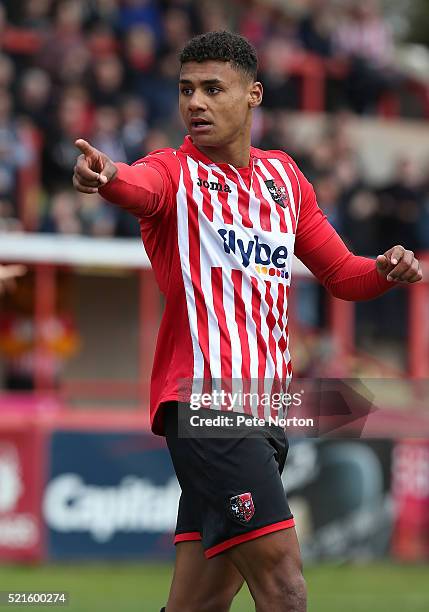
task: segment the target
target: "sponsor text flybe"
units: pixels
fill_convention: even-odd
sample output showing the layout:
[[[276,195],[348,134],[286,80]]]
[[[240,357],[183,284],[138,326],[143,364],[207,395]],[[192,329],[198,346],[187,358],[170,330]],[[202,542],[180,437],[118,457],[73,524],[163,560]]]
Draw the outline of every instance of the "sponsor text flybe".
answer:
[[[254,258],[255,265],[268,266],[272,265],[279,270],[285,268],[288,254],[287,248],[283,245],[277,246],[274,250],[267,244],[260,241],[258,236],[254,235],[252,240],[245,241],[240,238],[237,239],[235,231],[222,228],[217,231],[223,240],[224,251],[228,254],[232,253],[236,254],[237,250],[241,256],[242,263],[245,268],[249,266],[252,258]],[[284,277],[288,279],[288,272],[284,270]]]

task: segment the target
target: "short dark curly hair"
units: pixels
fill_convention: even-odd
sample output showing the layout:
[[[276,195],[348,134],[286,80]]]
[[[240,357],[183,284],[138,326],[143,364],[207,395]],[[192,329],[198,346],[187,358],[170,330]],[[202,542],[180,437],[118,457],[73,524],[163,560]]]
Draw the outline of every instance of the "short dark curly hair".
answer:
[[[256,50],[247,39],[240,35],[226,31],[215,31],[202,34],[195,37],[190,40],[183,49],[179,57],[181,65],[190,61],[202,62],[211,60],[227,62],[231,62],[231,65],[238,70],[240,70],[253,80],[256,80],[257,70],[257,57]]]

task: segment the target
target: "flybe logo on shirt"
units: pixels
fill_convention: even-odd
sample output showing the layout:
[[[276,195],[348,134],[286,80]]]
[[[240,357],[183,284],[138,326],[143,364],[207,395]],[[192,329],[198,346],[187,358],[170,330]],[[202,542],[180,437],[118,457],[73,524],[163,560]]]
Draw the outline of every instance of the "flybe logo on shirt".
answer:
[[[236,231],[222,228],[217,231],[223,241],[223,247],[226,254],[232,253],[241,257],[242,265],[246,268],[254,262],[256,271],[265,275],[288,278],[289,274],[286,269],[286,262],[288,255],[288,249],[283,245],[278,246],[274,249],[267,244],[260,241],[259,237],[255,234],[251,240],[236,239]]]

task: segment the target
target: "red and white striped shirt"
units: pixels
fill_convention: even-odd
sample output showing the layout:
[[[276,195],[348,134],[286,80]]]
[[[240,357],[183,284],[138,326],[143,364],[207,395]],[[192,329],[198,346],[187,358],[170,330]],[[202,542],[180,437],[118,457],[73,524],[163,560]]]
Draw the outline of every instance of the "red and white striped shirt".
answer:
[[[154,152],[131,166],[119,163],[116,178],[99,190],[103,196],[135,214],[140,220],[142,238],[160,288],[166,297],[166,305],[158,337],[151,382],[151,420],[154,433],[163,433],[158,408],[163,402],[172,400],[189,401],[191,394],[212,393],[214,389],[233,393],[239,397],[267,397],[270,393],[285,391],[292,372],[289,344],[287,308],[294,252],[334,294],[345,299],[370,299],[392,286],[378,274],[373,260],[354,256],[348,250],[317,205],[314,190],[290,157],[282,151],[263,151],[252,147],[248,168],[236,168],[228,164],[214,163],[195,147],[188,135],[179,150],[168,149]],[[246,401],[232,408],[265,418],[274,413],[269,403]]]

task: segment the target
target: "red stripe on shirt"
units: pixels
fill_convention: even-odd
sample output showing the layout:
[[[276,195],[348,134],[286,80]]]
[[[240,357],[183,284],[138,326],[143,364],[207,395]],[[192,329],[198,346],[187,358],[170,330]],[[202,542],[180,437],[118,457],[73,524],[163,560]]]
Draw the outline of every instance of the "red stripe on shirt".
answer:
[[[203,393],[211,391],[211,381],[209,341],[208,315],[202,289],[201,280],[200,241],[198,215],[198,209],[196,204],[192,197],[193,189],[193,184],[186,161],[183,164],[183,178],[186,191],[188,216],[189,259],[191,278],[194,292],[197,320],[198,334],[199,344],[203,355],[204,365]]]
[[[202,184],[199,188],[201,191],[203,197],[202,206],[203,213],[205,214],[210,221],[213,221],[213,207],[210,195],[209,189]],[[208,181],[208,172],[202,164],[198,164],[198,176],[202,182],[204,181]]]
[[[231,384],[232,378],[232,359],[231,340],[227,324],[223,300],[223,283],[222,268],[218,267],[211,267],[211,279],[213,298],[213,303],[216,316],[218,323],[220,339],[221,378],[221,389],[230,392],[232,388]]]
[[[255,177],[252,183],[252,187],[255,195],[260,202],[259,218],[260,220],[261,229],[267,231],[271,231],[271,209],[270,205],[262,193],[261,188],[259,182],[256,177]]]
[[[267,345],[265,340],[262,335],[261,326],[261,294],[259,290],[256,277],[251,276],[252,294],[252,317],[255,323],[256,329],[256,336],[258,351],[258,392],[260,399],[265,391],[264,386],[264,382],[267,354]],[[258,405],[258,417],[263,418],[264,416],[264,407],[259,400]]]
[[[268,306],[268,312],[266,320],[269,331],[269,347],[274,367],[274,373],[271,392],[277,394],[280,390],[280,382],[277,370],[277,364],[276,343],[273,332],[276,322],[273,312],[273,308],[274,302],[271,293],[271,289],[272,285],[271,281],[265,281],[265,300]]]
[[[284,337],[284,333],[285,325],[284,321],[285,311],[284,312],[285,304],[285,287],[283,283],[279,283],[279,287],[277,301],[277,308],[279,315],[277,320],[277,324],[279,329],[281,333],[278,343],[279,348],[282,356],[282,373],[281,371],[282,388],[284,388],[284,382],[286,379],[286,367],[285,352],[287,347],[287,343]]]
[[[222,187],[222,191],[216,191],[222,210],[222,217],[225,223],[232,225],[234,221],[231,209],[228,200],[229,193],[228,193],[223,190],[226,183],[224,175],[217,171],[211,168],[213,175],[217,181],[221,183]]]
[[[235,320],[237,324],[240,342],[242,362],[241,369],[243,389],[243,394],[250,393],[251,388],[250,359],[250,351],[248,337],[248,331],[246,325],[246,314],[244,301],[242,295],[242,284],[243,276],[241,270],[231,270],[231,278],[234,289],[234,300]],[[244,400],[244,412],[251,414],[251,408]]]
[[[250,193],[248,190],[244,190],[241,184],[241,180],[245,181],[241,176],[237,170],[237,175],[235,179],[237,188],[238,209],[242,219],[243,226],[249,228],[254,227],[249,215],[250,201]]]

